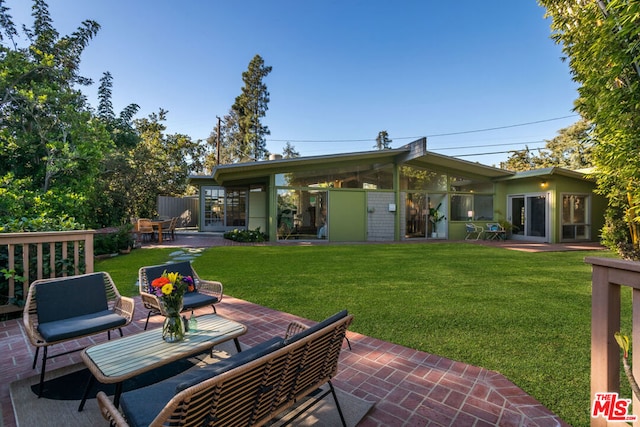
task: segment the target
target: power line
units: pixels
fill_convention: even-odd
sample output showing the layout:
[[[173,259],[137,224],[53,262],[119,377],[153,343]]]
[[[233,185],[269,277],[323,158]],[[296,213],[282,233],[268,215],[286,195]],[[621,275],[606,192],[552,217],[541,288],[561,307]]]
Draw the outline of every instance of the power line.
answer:
[[[483,132],[489,131],[506,129],[511,128],[525,126],[547,122],[580,116],[575,114],[566,116],[549,119],[541,120],[518,124],[504,126],[474,130],[465,131],[450,133],[439,134],[431,135],[427,135],[427,137],[437,137],[457,135],[472,133]]]
[[[426,135],[427,138],[460,135],[465,134],[485,132],[512,128],[526,126],[569,118],[573,117],[577,117],[580,115],[574,114],[565,116],[529,122],[517,124],[488,128],[487,128],[438,134]],[[374,142],[376,138],[365,138],[361,139],[345,139],[323,140],[288,139],[265,139],[269,142],[281,142],[304,143],[336,143],[359,142]],[[425,135],[417,136],[395,137],[391,139],[395,140],[418,139]]]
[[[491,144],[478,145],[474,146],[447,147],[443,148],[428,148],[429,151],[439,151],[459,149],[480,148],[490,147],[505,146],[511,146],[525,144],[532,144],[547,143],[543,140],[539,140],[537,141],[532,141],[513,143]]]

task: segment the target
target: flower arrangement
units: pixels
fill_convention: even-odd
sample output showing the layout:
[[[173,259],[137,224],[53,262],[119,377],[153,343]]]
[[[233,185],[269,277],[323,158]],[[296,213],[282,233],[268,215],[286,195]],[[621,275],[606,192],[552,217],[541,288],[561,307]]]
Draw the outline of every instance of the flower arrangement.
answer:
[[[161,277],[155,279],[150,283],[154,294],[159,297],[165,317],[165,321],[163,325],[163,338],[168,342],[181,341],[184,337],[184,327],[180,313],[183,307],[183,296],[186,291],[191,292],[195,290],[194,282],[191,276],[183,276],[176,272],[167,273],[165,269]]]

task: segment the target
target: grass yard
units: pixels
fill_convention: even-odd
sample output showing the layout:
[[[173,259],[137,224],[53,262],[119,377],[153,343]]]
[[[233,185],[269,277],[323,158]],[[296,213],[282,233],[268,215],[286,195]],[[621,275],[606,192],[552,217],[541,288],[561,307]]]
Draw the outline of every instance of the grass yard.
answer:
[[[585,256],[615,256],[606,252],[563,252],[527,253],[460,243],[420,244],[217,247],[208,249],[193,263],[200,276],[222,281],[226,294],[275,309],[318,321],[346,307],[355,317],[351,330],[380,339],[500,372],[571,425],[588,427],[590,420],[590,349],[591,267],[583,262]],[[172,249],[136,250],[130,255],[97,262],[95,269],[109,271],[123,294],[136,295],[135,283],[139,266],[165,262]],[[630,295],[625,294],[623,332],[629,333]]]

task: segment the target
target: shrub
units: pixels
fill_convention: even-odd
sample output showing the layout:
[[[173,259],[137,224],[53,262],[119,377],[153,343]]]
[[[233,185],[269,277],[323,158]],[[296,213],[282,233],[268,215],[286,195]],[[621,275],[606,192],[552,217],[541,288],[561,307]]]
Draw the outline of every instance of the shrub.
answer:
[[[224,233],[224,238],[238,242],[262,242],[266,241],[268,236],[264,233],[260,231],[260,226],[254,230],[242,230],[236,229]]]

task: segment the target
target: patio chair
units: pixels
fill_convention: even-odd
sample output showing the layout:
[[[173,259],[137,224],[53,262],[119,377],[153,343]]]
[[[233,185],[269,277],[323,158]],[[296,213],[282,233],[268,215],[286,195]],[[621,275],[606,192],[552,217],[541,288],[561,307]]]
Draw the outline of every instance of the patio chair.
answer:
[[[221,302],[223,295],[223,287],[220,282],[201,279],[191,265],[189,261],[152,266],[146,266],[139,269],[139,290],[144,307],[149,310],[144,329],[147,329],[150,316],[160,314],[167,316],[163,311],[160,301],[151,288],[152,281],[162,276],[163,272],[176,272],[183,276],[191,276],[194,282],[195,287],[194,291],[185,293],[183,299],[183,311],[191,310],[211,305],[215,314],[216,312],[215,304]]]
[[[140,218],[137,222],[137,232],[142,238],[143,241],[146,237],[148,241],[152,241],[155,232],[152,223],[150,219]]]
[[[171,220],[169,227],[165,230],[164,228],[163,231],[163,240],[175,240],[175,230],[177,225],[178,219],[178,217],[173,217]]]
[[[82,350],[84,347],[62,346],[66,351],[53,355],[48,355],[48,347],[57,344],[61,344],[107,331],[107,339],[111,339],[110,331],[117,329],[122,337],[122,328],[132,321],[135,307],[134,299],[120,295],[109,274],[104,271],[74,276],[36,280],[30,285],[24,308],[23,319],[26,333],[32,345],[36,347],[32,368],[36,367],[40,348],[43,347],[43,352],[39,388],[39,396],[42,392],[47,360],[56,357]],[[83,340],[84,344],[91,343],[87,340]]]
[[[473,239],[475,240],[479,240],[482,236],[484,231],[483,228],[476,225],[472,223],[467,223],[466,226],[466,235],[465,240]]]
[[[485,231],[489,240],[506,240],[506,230],[498,223],[487,223],[487,230]]]

